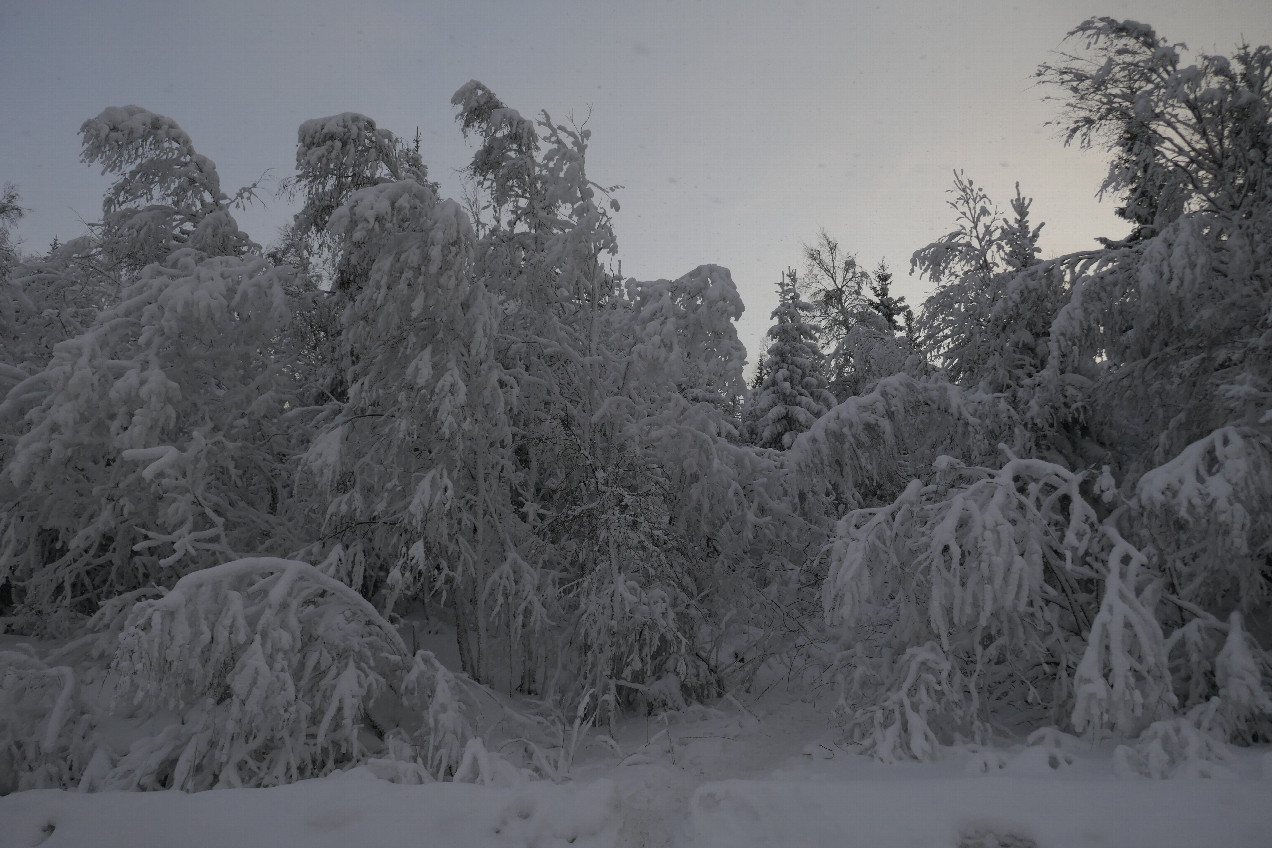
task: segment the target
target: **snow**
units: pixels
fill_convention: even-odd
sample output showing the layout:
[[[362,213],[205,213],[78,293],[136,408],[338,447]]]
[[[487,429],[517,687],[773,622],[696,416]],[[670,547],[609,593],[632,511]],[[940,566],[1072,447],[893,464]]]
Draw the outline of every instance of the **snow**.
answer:
[[[1041,778],[994,776],[976,780],[931,778],[902,781],[819,782],[729,781],[701,787],[691,801],[689,844],[700,847],[783,845],[829,846],[995,848],[1002,846],[1107,846],[1157,848],[1194,848],[1205,845],[1266,846],[1272,833],[1272,812],[1268,811],[1269,786],[1250,783],[1233,786],[1220,781],[1193,781],[1124,783],[1110,779],[1073,783]]]
[[[579,785],[531,784],[514,788],[491,788],[467,784],[395,785],[357,772],[336,777],[262,790],[229,790],[189,794],[175,792],[74,794],[53,790],[19,793],[0,800],[0,815],[6,823],[0,831],[0,846],[131,848],[180,845],[184,848],[222,848],[226,845],[325,848],[438,845],[459,846],[614,846],[619,802],[612,782],[600,781]]]
[[[576,759],[572,783],[537,781],[495,786],[454,783],[400,785],[376,778],[371,767],[269,789],[183,793],[27,791],[0,798],[0,846],[127,846],[254,846],[320,848],[327,846],[630,846],[914,848],[1267,848],[1272,834],[1272,750],[1240,749],[1229,763],[1228,778],[1150,780],[1117,768],[1113,742],[1097,745],[1060,733],[1034,733],[1032,745],[946,746],[931,763],[884,764],[834,745],[829,705],[797,700],[775,691],[764,698],[716,709],[695,707],[648,717],[627,716],[604,746],[593,736]]]

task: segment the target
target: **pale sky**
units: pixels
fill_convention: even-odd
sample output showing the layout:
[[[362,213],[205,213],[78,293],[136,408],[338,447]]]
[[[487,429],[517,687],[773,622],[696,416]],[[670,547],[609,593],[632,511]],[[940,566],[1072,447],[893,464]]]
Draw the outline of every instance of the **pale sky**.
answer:
[[[297,126],[306,119],[347,111],[362,112],[406,139],[421,131],[423,156],[444,194],[459,197],[461,170],[473,152],[460,135],[449,96],[469,79],[479,79],[524,115],[547,109],[555,120],[590,117],[589,173],[598,183],[621,185],[616,223],[623,273],[640,279],[673,278],[707,262],[729,267],[748,308],[738,330],[754,364],[783,268],[802,265],[800,249],[824,227],[868,268],[885,259],[898,275],[898,291],[918,306],[927,284],[908,276],[910,254],[953,227],[952,213],[944,204],[954,168],[962,169],[1005,208],[1017,180],[1030,197],[1047,256],[1090,247],[1095,236],[1124,234],[1108,203],[1093,198],[1104,172],[1103,154],[1064,148],[1047,121],[1060,116],[1031,78],[1072,27],[1093,14],[1140,20],[1196,50],[1229,54],[1236,43],[1272,44],[1272,15],[1266,0],[1118,0],[1036,3],[993,0],[866,2],[740,2],[676,0],[359,0],[355,2],[99,0],[0,0],[0,85],[5,106],[0,128],[0,181],[17,183],[29,212],[18,232],[23,250],[42,251],[55,234],[64,240],[82,233],[81,221],[97,221],[106,178],[79,162],[79,125],[108,106],[134,104],[173,117],[218,166],[227,193],[269,172],[268,206],[239,214],[240,224],[258,243],[269,244],[293,210],[272,195],[272,184],[292,174]]]

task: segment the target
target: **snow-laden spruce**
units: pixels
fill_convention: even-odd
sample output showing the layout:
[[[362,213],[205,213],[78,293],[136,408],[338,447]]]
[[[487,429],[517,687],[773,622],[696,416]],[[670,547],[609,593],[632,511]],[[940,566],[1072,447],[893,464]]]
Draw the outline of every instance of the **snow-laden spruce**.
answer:
[[[795,283],[795,273],[787,272],[779,286],[779,304],[771,315],[775,322],[768,332],[770,342],[763,359],[764,379],[748,400],[747,417],[751,440],[761,448],[789,449],[799,434],[808,430],[836,401],[828,390],[824,370],[824,357],[815,343],[816,333],[805,317],[812,307],[800,299]]]

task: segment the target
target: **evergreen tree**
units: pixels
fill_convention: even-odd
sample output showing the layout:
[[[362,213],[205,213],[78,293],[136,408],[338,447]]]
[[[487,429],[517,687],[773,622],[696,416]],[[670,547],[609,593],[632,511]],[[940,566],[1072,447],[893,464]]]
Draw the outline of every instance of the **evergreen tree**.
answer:
[[[828,390],[822,369],[824,360],[816,344],[816,331],[805,317],[812,308],[798,295],[796,271],[787,271],[778,287],[779,303],[772,316],[776,323],[768,330],[769,346],[764,359],[768,368],[763,383],[751,396],[749,416],[754,442],[761,447],[785,450],[791,447],[798,435],[806,431],[836,402]]]
[[[884,318],[891,330],[895,333],[908,335],[912,329],[914,318],[913,312],[903,297],[894,297],[891,292],[893,276],[885,261],[881,260],[879,265],[872,275],[867,285],[872,296],[867,299],[867,304]]]

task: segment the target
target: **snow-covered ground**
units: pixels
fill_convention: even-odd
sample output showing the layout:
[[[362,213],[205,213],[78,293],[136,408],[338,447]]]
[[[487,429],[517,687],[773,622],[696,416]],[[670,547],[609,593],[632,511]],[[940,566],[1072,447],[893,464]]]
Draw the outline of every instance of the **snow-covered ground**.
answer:
[[[397,785],[360,770],[274,789],[213,791],[195,794],[23,792],[0,799],[0,846],[118,846],[122,848],[228,846],[474,846],[834,846],[838,848],[1024,848],[1176,848],[1267,848],[1272,845],[1272,751],[1239,748],[1217,777],[1152,780],[1126,774],[1108,747],[1059,736],[1042,745],[944,749],[935,763],[882,764],[833,746],[829,706],[771,696],[758,704],[692,710],[660,717],[627,719],[610,744],[590,743],[579,752],[572,782],[488,786],[461,784]]]

